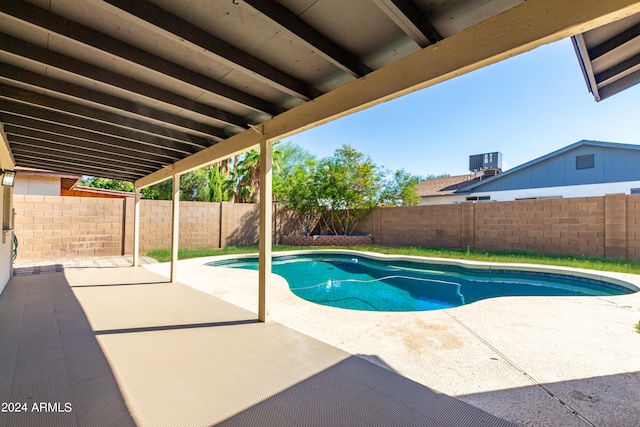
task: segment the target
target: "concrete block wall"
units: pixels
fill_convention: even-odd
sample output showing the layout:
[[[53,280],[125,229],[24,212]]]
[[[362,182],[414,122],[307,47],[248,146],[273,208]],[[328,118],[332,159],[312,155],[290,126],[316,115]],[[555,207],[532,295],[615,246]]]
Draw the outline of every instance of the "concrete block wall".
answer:
[[[179,209],[180,220],[179,239],[179,246],[183,248],[219,248],[220,217],[220,203],[189,202],[181,201]],[[152,249],[171,247],[171,218],[172,206],[171,201],[142,200],[140,211],[140,252],[146,252]],[[133,235],[134,199],[126,199],[125,230],[125,242],[124,253],[129,254],[133,252]]]
[[[19,242],[19,260],[33,260],[66,257],[130,255],[133,251],[133,236],[134,198],[112,199],[81,197],[15,195],[13,200],[16,211],[15,229]],[[216,248],[232,245],[257,245],[259,238],[259,205],[250,204],[190,202],[182,201],[179,210],[180,217],[179,244],[181,248]],[[141,200],[140,253],[159,248],[169,248],[171,244],[171,201]],[[289,234],[294,226],[289,214],[274,208],[274,241],[283,234]]]
[[[222,247],[231,246],[256,245],[259,241],[259,205],[255,204],[239,204],[228,202],[222,202],[222,212],[221,235]]]
[[[529,251],[575,255],[640,259],[640,195],[615,194],[600,197],[530,200],[501,202],[378,208],[363,218],[355,232],[361,234],[372,234],[374,244],[394,246],[416,246],[490,250]],[[24,260],[66,257],[131,254],[133,246],[133,199],[109,199],[14,195],[15,221],[14,227],[19,241],[19,259]],[[230,245],[255,245],[258,241],[259,206],[251,204],[180,202],[180,248],[222,247]],[[142,200],[141,205],[140,249],[142,253],[154,248],[169,248],[171,241],[171,201]],[[274,207],[274,244],[295,230],[295,222],[285,210]]]
[[[395,208],[380,208],[368,214],[358,226],[356,233],[371,233],[376,244],[395,246],[414,246],[509,251],[521,251],[602,257],[640,259],[640,195],[611,194],[603,197],[527,200],[503,202],[472,202],[448,205]]]
[[[478,203],[474,205],[475,236],[474,247],[481,250],[500,250],[529,251],[545,253],[572,254],[590,256],[605,256],[604,247],[604,197],[591,198],[553,199],[529,200],[494,203]]]
[[[375,244],[394,246],[428,246],[434,246],[446,248],[457,248],[461,246],[461,223],[460,219],[462,210],[460,203],[453,205],[439,205],[400,207],[389,207],[376,209],[367,215],[358,225],[355,232],[362,234],[372,234]]]
[[[72,197],[19,195],[14,194],[13,201],[16,214],[14,228],[19,240],[19,259],[43,259],[70,256],[100,256],[121,253],[123,234],[122,220],[124,205],[123,200],[111,199],[76,198]]]
[[[604,209],[605,214],[604,221],[604,231],[603,235],[605,246],[605,256],[613,258],[623,258],[627,256],[627,217],[626,210],[627,206],[625,194],[614,194],[605,196]]]
[[[626,202],[627,202],[625,211],[626,215],[626,235],[627,249],[626,258],[639,260],[640,258],[640,195],[630,195],[626,196]]]

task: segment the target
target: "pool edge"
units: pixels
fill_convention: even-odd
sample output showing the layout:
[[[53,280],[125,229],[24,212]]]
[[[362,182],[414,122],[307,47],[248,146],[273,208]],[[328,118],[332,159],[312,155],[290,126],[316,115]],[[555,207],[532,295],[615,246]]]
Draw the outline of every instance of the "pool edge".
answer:
[[[393,260],[417,262],[424,264],[434,264],[454,266],[464,268],[468,268],[492,270],[507,270],[523,272],[532,272],[553,274],[578,277],[587,279],[598,280],[622,287],[636,293],[640,291],[640,276],[627,273],[610,272],[569,267],[534,264],[505,263],[429,257],[410,255],[384,254],[373,252],[348,249],[303,249],[305,250],[281,251],[272,254],[272,258],[296,255],[305,255],[323,253],[346,254],[365,257],[376,260]],[[257,257],[258,253],[250,253],[246,254],[230,254],[190,259],[205,264],[216,261],[249,258]],[[630,278],[635,278],[638,284],[630,282]]]

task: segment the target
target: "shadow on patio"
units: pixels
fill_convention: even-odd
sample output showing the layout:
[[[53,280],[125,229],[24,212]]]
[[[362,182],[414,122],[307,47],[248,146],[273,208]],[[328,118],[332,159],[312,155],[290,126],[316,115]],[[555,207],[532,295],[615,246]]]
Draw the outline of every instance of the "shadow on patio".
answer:
[[[512,421],[526,425],[530,425],[531,413],[542,413],[545,425],[559,425],[569,427],[599,426],[616,427],[638,426],[640,418],[640,372],[635,371],[540,384],[458,396],[467,403],[488,409],[497,416],[507,416]],[[537,407],[531,403],[537,401],[531,397],[541,393],[547,396],[546,405]]]
[[[0,402],[27,403],[27,413],[0,413],[0,425],[69,426],[145,426],[276,425],[280,426],[347,425],[449,426],[486,425],[506,426],[511,424],[454,398],[440,394],[388,370],[273,322],[265,324],[256,322],[252,313],[180,284],[167,283],[163,277],[140,268],[112,268],[108,269],[68,269],[64,272],[12,278],[0,299]],[[48,403],[47,412],[32,411],[34,403]]]

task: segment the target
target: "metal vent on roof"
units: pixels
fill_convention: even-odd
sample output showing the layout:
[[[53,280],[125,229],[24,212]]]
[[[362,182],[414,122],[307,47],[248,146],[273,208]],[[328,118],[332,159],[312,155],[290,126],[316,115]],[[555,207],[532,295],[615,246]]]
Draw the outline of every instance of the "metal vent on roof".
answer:
[[[586,155],[582,155],[576,156],[576,170],[594,168],[594,154],[590,154]]]

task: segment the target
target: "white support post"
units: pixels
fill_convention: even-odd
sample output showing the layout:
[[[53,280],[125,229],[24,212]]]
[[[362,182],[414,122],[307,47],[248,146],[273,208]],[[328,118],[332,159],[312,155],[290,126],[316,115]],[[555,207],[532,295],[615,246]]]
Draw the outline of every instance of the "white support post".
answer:
[[[171,256],[170,277],[170,281],[173,282],[177,280],[177,270],[179,239],[179,214],[180,184],[180,175],[174,173],[173,177],[172,194],[172,222],[171,245]]]
[[[139,265],[139,245],[140,223],[140,195],[141,197],[140,189],[136,187],[135,190],[134,213],[133,238],[133,266],[136,267]]]
[[[259,259],[259,281],[258,304],[258,321],[265,322],[269,319],[270,311],[270,303],[269,299],[271,274],[272,268],[272,161],[272,145],[270,141],[263,137],[260,143],[260,198],[259,202],[260,216]]]

